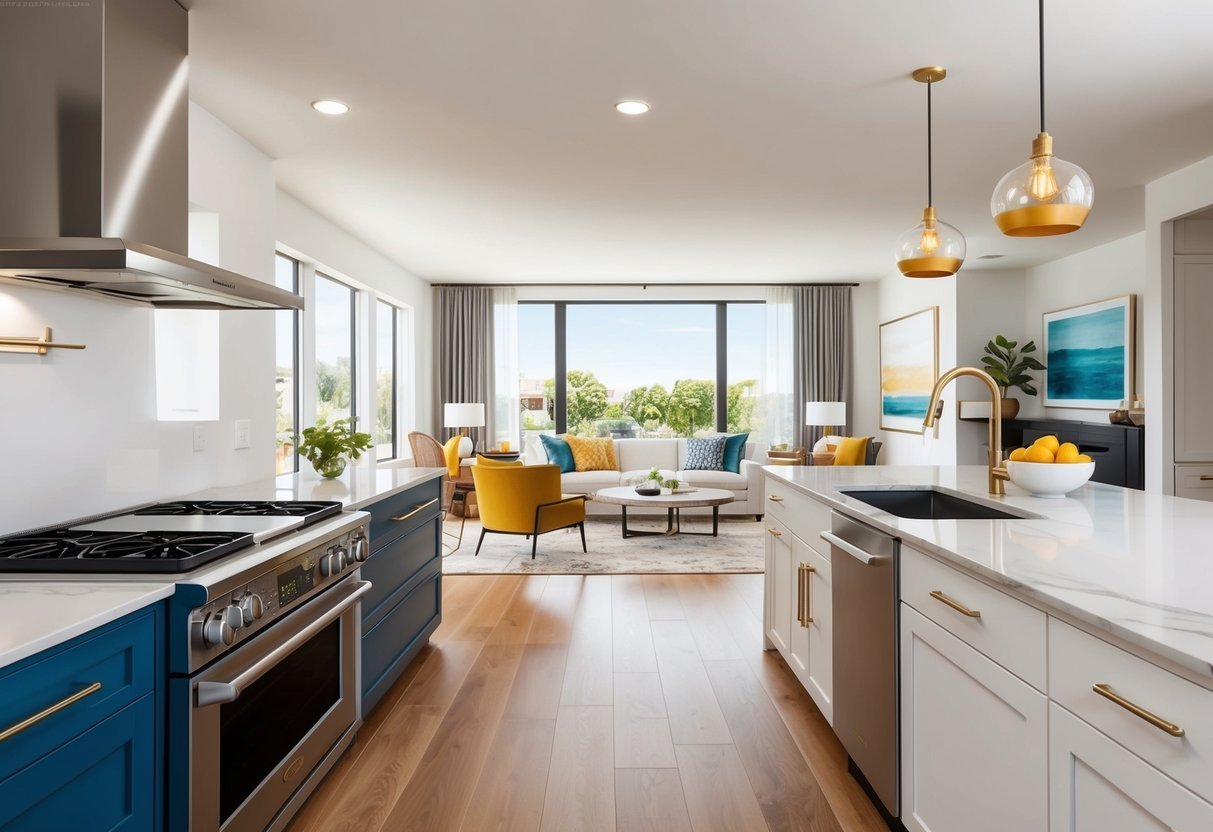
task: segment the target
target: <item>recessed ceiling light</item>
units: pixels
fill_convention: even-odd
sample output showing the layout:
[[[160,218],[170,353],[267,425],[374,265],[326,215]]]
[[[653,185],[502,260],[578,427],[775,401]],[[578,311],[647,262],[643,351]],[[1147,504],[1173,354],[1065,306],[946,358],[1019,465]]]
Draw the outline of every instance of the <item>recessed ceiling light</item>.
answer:
[[[625,100],[618,102],[615,106],[616,110],[621,113],[627,115],[642,115],[646,113],[650,110],[650,105],[644,101],[636,100]]]
[[[328,115],[340,115],[349,112],[349,106],[342,102],[334,100],[322,99],[311,102],[311,106],[318,112]]]
[[[988,254],[984,255],[980,255],[977,259],[982,260],[986,260],[999,259],[1005,256],[1004,254]]]

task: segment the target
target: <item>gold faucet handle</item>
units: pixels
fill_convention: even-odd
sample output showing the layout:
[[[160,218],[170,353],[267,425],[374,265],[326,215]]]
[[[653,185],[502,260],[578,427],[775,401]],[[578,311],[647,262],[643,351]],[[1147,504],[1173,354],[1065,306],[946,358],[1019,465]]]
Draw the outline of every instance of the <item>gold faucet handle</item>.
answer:
[[[991,475],[995,478],[1001,480],[1009,480],[1009,473],[1004,463],[991,469]]]

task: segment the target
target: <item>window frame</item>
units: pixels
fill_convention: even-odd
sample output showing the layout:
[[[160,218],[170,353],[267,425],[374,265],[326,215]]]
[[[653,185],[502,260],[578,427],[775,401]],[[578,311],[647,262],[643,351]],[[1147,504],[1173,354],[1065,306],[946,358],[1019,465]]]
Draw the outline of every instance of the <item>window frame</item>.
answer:
[[[279,472],[275,469],[275,475],[299,473],[300,468],[300,458],[298,450],[298,442],[302,429],[303,404],[302,399],[303,375],[303,310],[277,310],[290,312],[292,323],[292,408],[292,461],[290,470]],[[290,261],[292,268],[292,292],[302,297],[303,271],[303,262],[298,258],[276,249],[275,260],[279,258]]]
[[[391,368],[390,374],[392,391],[391,396],[392,407],[390,411],[391,452],[388,457],[378,458],[378,445],[376,445],[376,463],[390,462],[401,459],[400,425],[401,404],[399,376],[401,367],[400,330],[404,308],[376,293],[372,298],[375,310],[374,321],[375,332],[374,353],[375,370],[373,382],[375,393],[375,415],[376,423],[372,428],[378,433],[378,399],[379,393],[378,374],[381,357],[379,353],[379,318],[378,313],[381,305],[391,310],[391,342],[390,346]]]

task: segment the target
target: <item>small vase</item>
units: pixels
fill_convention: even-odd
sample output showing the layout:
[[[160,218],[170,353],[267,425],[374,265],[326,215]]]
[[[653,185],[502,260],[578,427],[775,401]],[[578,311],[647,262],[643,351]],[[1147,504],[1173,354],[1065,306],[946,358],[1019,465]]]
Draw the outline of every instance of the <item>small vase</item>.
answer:
[[[318,474],[325,478],[335,478],[341,475],[345,469],[347,460],[343,457],[337,457],[333,459],[313,463],[313,466]]]
[[[1000,399],[1001,409],[1001,418],[1004,420],[1011,420],[1015,419],[1019,412],[1020,408],[1020,403],[1018,399],[1005,397]]]

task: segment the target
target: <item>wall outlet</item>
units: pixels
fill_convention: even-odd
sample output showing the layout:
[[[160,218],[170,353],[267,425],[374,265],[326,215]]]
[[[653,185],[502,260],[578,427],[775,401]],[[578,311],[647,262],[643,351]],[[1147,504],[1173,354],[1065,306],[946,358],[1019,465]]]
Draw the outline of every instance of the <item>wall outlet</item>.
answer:
[[[203,424],[194,424],[192,431],[192,444],[194,452],[202,452],[206,450],[206,438]]]
[[[251,425],[251,421],[247,419],[238,419],[234,421],[234,449],[246,449],[250,447]]]

